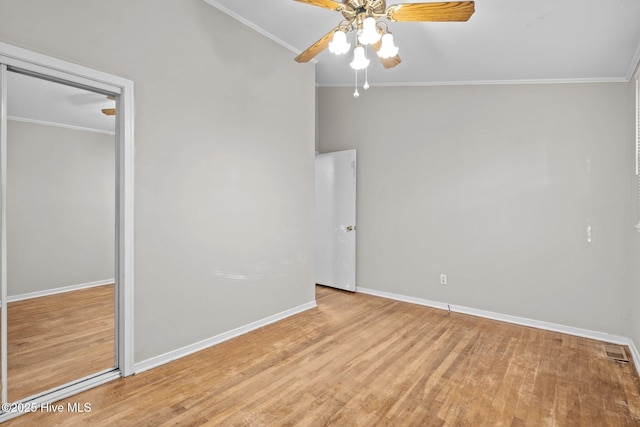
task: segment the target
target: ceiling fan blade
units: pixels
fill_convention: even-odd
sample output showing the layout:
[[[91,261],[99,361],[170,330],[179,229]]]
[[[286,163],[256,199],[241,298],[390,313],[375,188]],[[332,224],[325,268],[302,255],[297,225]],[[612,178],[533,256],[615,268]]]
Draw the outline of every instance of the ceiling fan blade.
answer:
[[[401,59],[397,54],[396,56],[389,58],[384,58],[378,57],[380,61],[385,69],[389,69],[394,67],[401,63]]]
[[[101,109],[102,113],[108,116],[111,116],[116,115],[116,109],[114,108],[104,108],[106,109]],[[115,96],[110,95],[106,97],[108,98],[107,99],[111,101],[115,101],[116,100]]]
[[[329,0],[293,0],[295,1],[307,4],[324,8],[332,10],[339,11],[345,9],[344,4],[335,1]]]
[[[376,55],[385,69],[393,68],[394,67],[401,63],[401,58],[397,55],[393,57],[387,58],[383,58]],[[380,49],[382,45],[382,43],[380,39],[379,41],[373,44],[372,45],[373,50],[377,53]]]
[[[307,62],[313,58],[317,55],[323,50],[327,48],[337,28],[334,28],[320,39],[317,41],[306,50],[296,57],[294,61],[301,63]]]
[[[427,21],[434,22],[460,22],[467,21],[475,11],[474,1],[464,1],[460,2],[457,1],[453,2],[417,3],[409,3],[393,5],[388,8],[386,12],[388,19],[392,21],[413,22],[423,22]]]

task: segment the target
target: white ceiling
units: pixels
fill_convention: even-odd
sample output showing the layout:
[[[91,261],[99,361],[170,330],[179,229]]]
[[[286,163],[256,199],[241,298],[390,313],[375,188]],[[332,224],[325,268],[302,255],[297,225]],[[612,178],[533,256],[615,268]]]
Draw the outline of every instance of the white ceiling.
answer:
[[[581,81],[627,81],[631,76],[640,57],[640,0],[476,0],[475,13],[467,23],[388,23],[401,52],[402,64],[387,71],[375,60],[369,68],[370,85],[394,85]],[[103,115],[100,109],[115,107],[104,95],[9,72],[8,83],[8,115],[15,118],[55,123],[108,132],[114,132],[116,117]],[[292,51],[291,60],[339,23],[342,17],[340,13],[289,0],[204,0],[284,45]],[[335,56],[326,51],[317,56],[316,79],[319,86],[352,86],[354,81],[354,72],[348,65],[351,55]]]
[[[437,84],[584,81],[625,81],[630,78],[640,57],[640,0],[476,0],[474,14],[467,23],[428,23],[390,22],[389,27],[400,50],[401,64],[387,71],[375,60],[369,68],[370,85]],[[338,24],[342,17],[341,13],[289,0],[204,0],[270,37],[292,50],[292,59]],[[319,86],[353,85],[354,71],[348,66],[352,53],[338,57],[325,50],[316,57],[316,81]]]

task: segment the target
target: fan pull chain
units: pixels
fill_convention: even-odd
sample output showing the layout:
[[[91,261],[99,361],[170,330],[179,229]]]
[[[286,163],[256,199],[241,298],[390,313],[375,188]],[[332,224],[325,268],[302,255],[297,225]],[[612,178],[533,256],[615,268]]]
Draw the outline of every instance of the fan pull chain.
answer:
[[[353,70],[355,71],[355,91],[353,95],[354,98],[358,98],[359,96],[358,88],[356,87],[358,86],[357,79],[358,81],[357,76],[358,72],[357,70]]]
[[[370,87],[368,81],[368,67],[366,67],[365,70],[365,82],[363,86],[363,89],[366,90]],[[365,50],[365,58],[369,59],[368,58],[368,46]]]
[[[364,89],[366,90],[370,87],[368,81],[368,68],[369,67],[365,68],[365,82],[363,86]]]

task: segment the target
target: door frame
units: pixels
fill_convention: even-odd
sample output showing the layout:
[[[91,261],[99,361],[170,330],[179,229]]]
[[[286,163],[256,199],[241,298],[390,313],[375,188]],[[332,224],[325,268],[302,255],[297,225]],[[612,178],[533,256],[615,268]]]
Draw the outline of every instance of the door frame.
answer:
[[[2,369],[2,403],[7,403],[7,392],[6,351],[7,345],[6,302],[6,182],[7,114],[6,77],[8,68],[43,78],[89,89],[95,92],[116,95],[116,192],[116,235],[115,248],[116,270],[116,310],[117,327],[116,334],[115,369],[101,372],[36,396],[32,396],[20,402],[36,405],[53,402],[80,392],[116,378],[133,374],[134,339],[133,334],[134,309],[133,305],[134,265],[134,83],[130,80],[0,42],[0,253],[0,265],[3,271],[0,276],[2,321],[1,355]],[[18,415],[18,413],[0,412],[0,422]]]

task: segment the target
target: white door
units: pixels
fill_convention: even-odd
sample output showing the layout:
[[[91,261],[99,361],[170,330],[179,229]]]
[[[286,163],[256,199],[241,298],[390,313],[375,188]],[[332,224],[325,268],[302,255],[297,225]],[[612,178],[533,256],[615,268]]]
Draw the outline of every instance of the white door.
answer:
[[[316,200],[316,283],[355,292],[356,260],[356,149],[316,155],[315,166],[316,178],[315,182]]]

